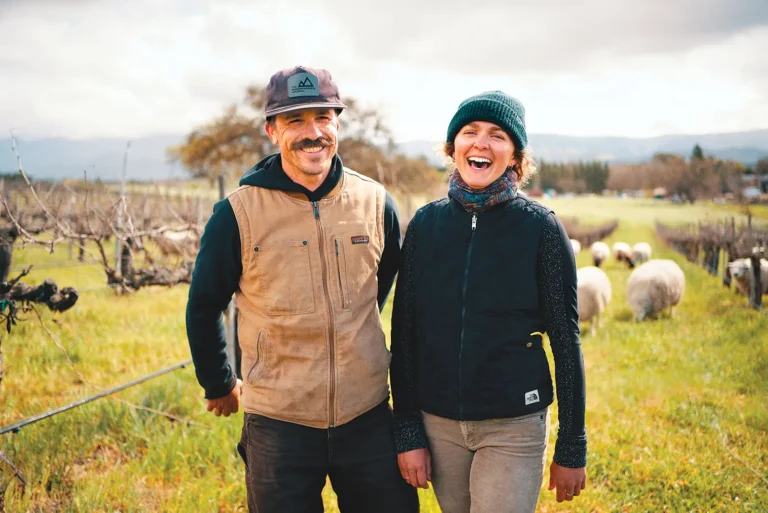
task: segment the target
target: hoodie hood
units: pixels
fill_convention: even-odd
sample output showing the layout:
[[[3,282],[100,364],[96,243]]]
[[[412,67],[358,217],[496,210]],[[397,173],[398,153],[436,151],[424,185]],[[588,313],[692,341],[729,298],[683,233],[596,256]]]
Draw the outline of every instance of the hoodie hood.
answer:
[[[343,164],[338,154],[333,157],[330,171],[324,182],[315,191],[311,191],[290,179],[283,169],[281,156],[278,152],[265,157],[244,174],[239,183],[240,186],[253,186],[288,192],[299,192],[305,194],[310,201],[317,201],[330,192],[338,183],[343,173]]]

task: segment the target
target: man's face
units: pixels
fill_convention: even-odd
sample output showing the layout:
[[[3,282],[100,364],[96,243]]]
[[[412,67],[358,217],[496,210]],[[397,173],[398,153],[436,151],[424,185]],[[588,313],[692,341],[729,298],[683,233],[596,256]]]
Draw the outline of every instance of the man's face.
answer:
[[[284,171],[295,176],[301,174],[313,176],[327,173],[330,169],[332,159],[337,150],[337,144],[339,124],[336,111],[332,109],[320,108],[316,109],[304,109],[277,115],[272,124],[268,123],[265,128],[273,144],[279,145]]]

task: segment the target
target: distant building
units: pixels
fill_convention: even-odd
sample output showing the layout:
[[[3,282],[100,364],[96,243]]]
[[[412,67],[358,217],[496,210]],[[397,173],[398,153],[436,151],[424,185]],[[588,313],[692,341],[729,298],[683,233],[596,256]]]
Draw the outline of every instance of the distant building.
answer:
[[[743,197],[748,200],[755,200],[760,198],[761,192],[760,188],[753,186],[748,186],[743,189]]]
[[[764,193],[768,193],[768,175],[760,175],[744,174],[742,176],[743,184],[745,188],[754,187],[760,191]]]

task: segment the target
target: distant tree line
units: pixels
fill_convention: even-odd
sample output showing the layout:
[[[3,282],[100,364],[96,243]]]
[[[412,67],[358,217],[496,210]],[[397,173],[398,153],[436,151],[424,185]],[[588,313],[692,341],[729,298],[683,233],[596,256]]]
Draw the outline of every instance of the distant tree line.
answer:
[[[610,171],[607,163],[598,161],[570,163],[552,163],[541,159],[537,164],[537,173],[532,187],[547,190],[554,190],[559,193],[567,192],[580,193],[601,193],[606,187]]]
[[[722,160],[706,155],[697,143],[687,161],[683,156],[667,153],[656,153],[649,163],[629,164],[611,164],[607,185],[608,189],[625,191],[630,190],[664,188],[669,195],[677,195],[684,201],[692,203],[699,199],[710,198],[721,194],[732,193],[737,199],[741,199],[743,184],[742,176],[747,173],[768,175],[768,158],[761,159],[752,170],[748,168],[742,163],[730,160]]]
[[[5,173],[0,173],[0,180],[6,188],[14,188],[22,186],[26,187],[26,183],[21,175],[16,171],[13,171]]]
[[[768,176],[768,157],[766,157],[757,161],[757,162],[753,169],[747,169],[747,174],[752,174],[762,176]]]
[[[682,200],[692,203],[700,199],[731,193],[738,199],[742,199],[743,175],[768,176],[768,158],[762,158],[751,168],[738,161],[716,159],[706,155],[697,143],[688,159],[680,155],[668,153],[656,153],[649,162],[632,164],[591,161],[571,163],[558,163],[541,160],[537,163],[538,172],[529,188],[555,191],[559,193],[600,193],[605,190],[622,191],[651,190],[664,187],[666,195],[676,195]]]

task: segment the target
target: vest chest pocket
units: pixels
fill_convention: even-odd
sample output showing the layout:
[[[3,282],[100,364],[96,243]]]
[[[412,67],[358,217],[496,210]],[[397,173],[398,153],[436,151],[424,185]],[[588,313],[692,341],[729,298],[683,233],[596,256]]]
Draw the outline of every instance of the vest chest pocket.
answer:
[[[335,263],[336,263],[337,277],[341,299],[341,308],[347,311],[350,307],[350,292],[349,288],[347,267],[344,246],[342,237],[335,237],[333,243],[334,241]]]
[[[306,240],[260,245],[253,247],[256,286],[259,292],[260,307],[264,308],[266,313],[271,316],[284,315],[295,315],[313,312],[315,308],[314,303],[314,290],[312,279],[308,244]]]

